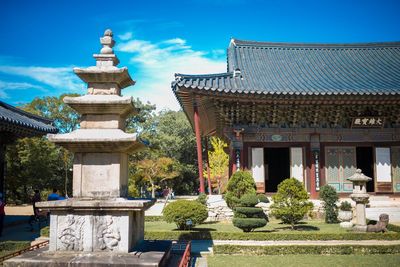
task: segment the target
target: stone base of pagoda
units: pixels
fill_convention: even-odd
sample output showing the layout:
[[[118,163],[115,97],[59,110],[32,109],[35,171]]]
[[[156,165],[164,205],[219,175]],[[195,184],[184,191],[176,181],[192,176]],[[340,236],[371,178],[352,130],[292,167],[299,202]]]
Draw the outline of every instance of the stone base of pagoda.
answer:
[[[105,267],[116,266],[121,267],[128,266],[132,267],[145,266],[168,266],[168,261],[170,257],[169,252],[170,245],[168,246],[163,246],[158,244],[158,250],[152,247],[144,251],[134,251],[130,253],[106,252],[84,252],[62,251],[49,251],[48,248],[42,248],[34,251],[28,252],[3,262],[4,267],[51,267],[55,266],[64,267],[68,267],[72,266],[77,267]]]
[[[43,210],[49,209],[50,213],[50,238],[49,251],[65,251],[88,252],[114,252],[129,253],[144,237],[144,211],[154,204],[154,200],[127,200],[123,199],[105,200],[96,200],[68,199],[70,200],[58,201],[41,202],[36,205]]]

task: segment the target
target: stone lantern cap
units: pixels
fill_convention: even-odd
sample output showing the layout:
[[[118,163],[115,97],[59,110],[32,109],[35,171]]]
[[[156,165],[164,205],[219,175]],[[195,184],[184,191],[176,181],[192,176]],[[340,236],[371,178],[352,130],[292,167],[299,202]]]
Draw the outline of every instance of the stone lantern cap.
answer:
[[[373,179],[363,174],[361,169],[357,169],[355,174],[348,178],[346,179],[354,183],[367,182],[372,180]]]

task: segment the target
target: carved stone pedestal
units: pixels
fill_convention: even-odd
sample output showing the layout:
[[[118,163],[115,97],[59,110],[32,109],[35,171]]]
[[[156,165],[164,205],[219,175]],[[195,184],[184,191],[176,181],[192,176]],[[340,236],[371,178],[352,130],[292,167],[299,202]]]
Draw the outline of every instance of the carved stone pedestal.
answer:
[[[148,200],[142,200],[138,201],[134,200],[76,200],[70,200],[39,203],[42,209],[51,209],[50,222],[50,251],[105,251],[130,252],[137,242],[143,240],[144,228],[144,210],[153,205],[154,201]]]

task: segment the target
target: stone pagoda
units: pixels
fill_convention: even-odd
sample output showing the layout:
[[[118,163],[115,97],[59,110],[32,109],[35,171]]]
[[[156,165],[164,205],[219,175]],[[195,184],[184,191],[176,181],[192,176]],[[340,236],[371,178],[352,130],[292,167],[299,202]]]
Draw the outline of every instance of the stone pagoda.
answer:
[[[63,101],[82,115],[79,129],[67,134],[61,134],[49,135],[49,140],[65,148],[74,153],[73,173],[73,198],[65,200],[38,203],[37,207],[50,210],[50,244],[49,251],[116,252],[128,253],[144,236],[144,211],[155,203],[151,200],[127,200],[128,194],[128,154],[138,149],[142,146],[137,138],[137,134],[124,133],[126,117],[135,112],[131,97],[121,95],[121,90],[135,83],[130,76],[127,67],[117,68],[119,61],[113,50],[114,43],[112,30],[106,30],[100,41],[102,47],[99,54],[95,54],[96,66],[85,68],[74,68],[74,72],[87,84],[88,90],[86,95],[77,97],[65,97]]]

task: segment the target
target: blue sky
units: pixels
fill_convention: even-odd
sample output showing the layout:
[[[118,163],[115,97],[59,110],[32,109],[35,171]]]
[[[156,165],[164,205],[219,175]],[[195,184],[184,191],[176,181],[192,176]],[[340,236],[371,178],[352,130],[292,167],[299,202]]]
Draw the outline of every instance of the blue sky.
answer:
[[[150,0],[130,1],[116,0],[112,1],[90,0],[0,0],[0,21],[1,36],[0,47],[0,99],[14,105],[25,103],[38,96],[57,95],[71,92],[85,94],[85,86],[72,72],[72,67],[87,67],[94,64],[93,53],[98,53],[100,48],[99,38],[107,27],[112,29],[117,43],[115,50],[121,62],[119,66],[128,66],[132,77],[137,81],[135,86],[124,89],[123,94],[133,96],[156,104],[159,110],[165,108],[175,109],[179,108],[169,86],[175,72],[188,73],[203,73],[224,72],[226,68],[226,49],[231,37],[248,40],[287,42],[307,42],[330,43],[400,41],[400,0],[379,0],[375,1],[361,0],[312,1],[220,0],[154,1]]]

